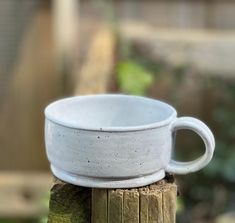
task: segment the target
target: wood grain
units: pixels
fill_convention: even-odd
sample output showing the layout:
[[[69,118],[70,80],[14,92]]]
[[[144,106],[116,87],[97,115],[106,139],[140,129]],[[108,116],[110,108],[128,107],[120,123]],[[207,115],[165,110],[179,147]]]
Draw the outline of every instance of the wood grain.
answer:
[[[57,179],[52,188],[51,193],[50,204],[49,223],[59,222],[66,223],[80,222],[103,223],[175,223],[176,219],[176,208],[177,188],[174,183],[166,182],[166,180],[162,180],[154,184],[140,188],[126,189],[92,189],[71,185],[58,180]]]

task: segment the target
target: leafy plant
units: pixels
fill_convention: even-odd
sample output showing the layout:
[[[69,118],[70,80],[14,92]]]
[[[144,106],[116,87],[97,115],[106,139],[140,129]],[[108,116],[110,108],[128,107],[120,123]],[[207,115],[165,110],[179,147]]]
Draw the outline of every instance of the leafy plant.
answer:
[[[117,66],[117,74],[118,84],[120,88],[121,91],[130,94],[140,95],[144,95],[146,92],[149,86],[152,84],[153,80],[153,74],[150,72],[144,67],[139,64],[135,63],[135,62],[126,60],[126,61],[119,62]]]

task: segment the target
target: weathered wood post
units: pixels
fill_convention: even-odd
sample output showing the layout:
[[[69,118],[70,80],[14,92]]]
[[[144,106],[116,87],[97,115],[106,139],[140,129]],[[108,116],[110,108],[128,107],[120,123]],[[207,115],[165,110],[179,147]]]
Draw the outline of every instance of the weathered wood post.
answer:
[[[54,185],[51,190],[50,199],[50,207],[48,221],[50,223],[102,223],[175,223],[177,188],[175,184],[171,183],[166,180],[162,180],[154,184],[140,188],[126,189],[94,189],[76,186],[55,179]],[[112,32],[105,27],[101,27],[95,36],[90,46],[88,57],[81,70],[78,79],[78,83],[75,90],[75,94],[100,93],[107,92],[109,82],[112,74],[113,58],[115,47],[115,40]]]
[[[97,223],[174,223],[176,216],[176,206],[177,188],[174,183],[167,182],[167,180],[162,180],[154,184],[140,188],[128,189],[93,189],[75,186],[75,185],[68,184],[56,179],[51,190],[50,205],[49,217],[48,222],[51,223],[73,223],[77,222],[82,223],[90,223],[88,222]]]
[[[153,223],[175,223],[176,205],[176,199],[177,191],[175,183],[170,183],[164,180],[160,181],[151,185],[143,187],[130,189],[102,189],[104,190],[96,189],[92,189],[91,200],[92,200],[91,217],[91,222],[94,223]]]

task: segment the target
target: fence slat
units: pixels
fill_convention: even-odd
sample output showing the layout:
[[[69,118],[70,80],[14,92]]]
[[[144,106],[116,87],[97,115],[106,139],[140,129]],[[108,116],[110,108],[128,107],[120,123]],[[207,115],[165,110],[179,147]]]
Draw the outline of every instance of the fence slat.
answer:
[[[122,223],[123,215],[122,217],[123,209],[123,190],[117,189],[119,190],[109,190],[108,193],[108,222],[111,223]]]
[[[100,223],[107,222],[108,216],[108,191],[104,189],[92,189],[92,213],[91,211],[92,221],[94,223]]]

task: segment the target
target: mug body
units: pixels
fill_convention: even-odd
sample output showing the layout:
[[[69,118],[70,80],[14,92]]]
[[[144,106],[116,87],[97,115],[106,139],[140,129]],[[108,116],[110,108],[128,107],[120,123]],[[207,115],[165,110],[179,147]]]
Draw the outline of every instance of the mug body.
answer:
[[[176,118],[176,111],[168,104],[155,100],[142,97],[121,95],[97,95],[95,96],[83,96],[64,99],[51,104],[46,109],[45,133],[46,151],[53,173],[58,177],[65,181],[83,186],[96,187],[131,187],[151,183],[164,177],[165,173],[165,169],[170,160],[172,148],[172,137],[171,124]]]
[[[171,153],[172,141],[171,132],[168,125],[163,126],[151,129],[147,129],[138,131],[120,132],[90,131],[65,127],[52,122],[46,119],[46,125],[45,129],[46,135],[46,145],[48,157],[52,165],[66,171],[80,175],[85,176],[104,178],[127,178],[150,174],[165,168],[169,162]]]

